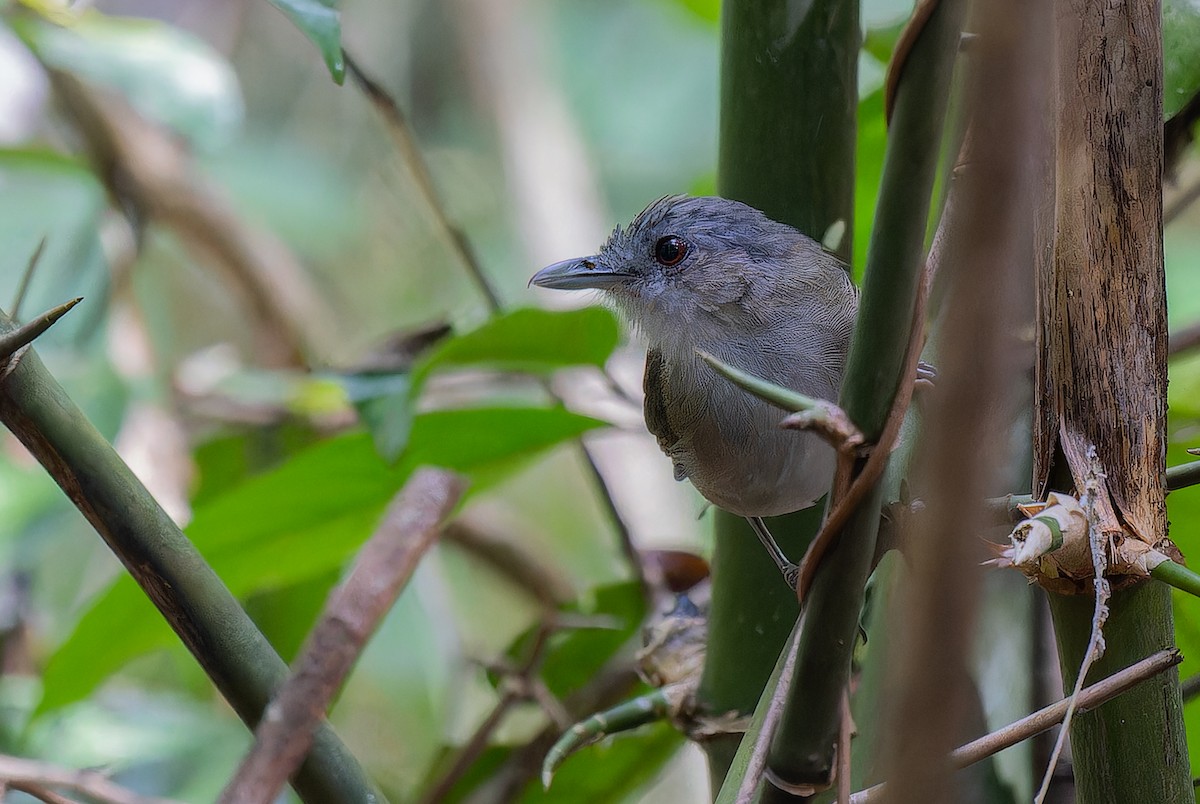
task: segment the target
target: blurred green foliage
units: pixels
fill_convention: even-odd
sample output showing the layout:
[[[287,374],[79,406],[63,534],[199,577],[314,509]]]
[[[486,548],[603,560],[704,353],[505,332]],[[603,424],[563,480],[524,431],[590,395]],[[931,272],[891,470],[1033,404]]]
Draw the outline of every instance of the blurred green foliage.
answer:
[[[465,511],[513,533],[532,552],[562,570],[578,594],[567,613],[611,617],[617,628],[568,631],[554,637],[545,659],[546,683],[558,694],[574,690],[614,656],[628,659],[643,609],[576,455],[558,446],[605,423],[549,404],[539,386],[508,375],[604,364],[619,340],[612,316],[598,309],[556,314],[523,309],[492,319],[447,243],[442,242],[375,112],[355,89],[338,87],[341,38],[405,106],[453,219],[464,227],[503,298],[531,304],[525,282],[534,269],[509,155],[480,78],[483,28],[471,2],[390,5],[274,1],[300,32],[266,4],[161,3],[100,1],[68,30],[12,4],[0,5],[0,58],[19,66],[0,72],[0,306],[8,309],[29,255],[44,235],[49,242],[21,310],[28,315],[80,294],[88,300],[38,342],[39,353],[104,434],[117,440],[147,406],[167,411],[183,422],[192,520],[186,531],[284,654],[292,656],[328,591],[411,470],[423,462],[457,467],[473,479]],[[0,681],[2,750],[74,765],[114,767],[117,779],[146,793],[212,801],[249,740],[147,602],[44,473],[9,438],[0,451],[0,655],[26,669]],[[516,23],[588,160],[604,226],[627,219],[653,197],[683,190],[711,192],[716,158],[718,3],[707,0],[529,2],[519,4]],[[543,615],[519,589],[469,555],[444,546],[425,562],[368,650],[332,716],[350,744],[395,797],[407,799],[438,772],[496,702],[500,680],[467,660],[520,655]],[[190,145],[199,167],[249,226],[272,233],[304,266],[335,324],[311,359],[314,373],[267,371],[256,363],[254,322],[233,282],[168,228],[122,217],[74,127],[48,103],[49,90],[29,47],[48,65],[98,82]],[[662,726],[589,749],[565,763],[548,795],[530,783],[521,800],[636,800],[682,744],[677,732]],[[910,2],[864,2],[854,228],[856,265],[866,255],[885,139],[881,88],[884,65]],[[1165,4],[1166,109],[1175,110],[1200,86],[1200,25],[1193,5],[1180,0]],[[1166,242],[1172,326],[1200,321],[1198,217],[1190,212],[1175,222]],[[348,367],[388,335],[444,320],[457,332],[408,370],[375,376],[369,388]],[[1200,362],[1192,356],[1171,363],[1171,463],[1189,460],[1183,449],[1200,445]],[[456,798],[480,784],[546,721],[526,704],[456,786]],[[1200,555],[1200,491],[1171,494],[1172,536],[1186,555]],[[1179,597],[1176,614],[1185,675],[1200,672],[1200,603]],[[1200,707],[1186,707],[1194,766],[1200,761]],[[341,432],[324,417],[349,417],[359,403],[367,428]],[[454,379],[484,377],[464,398],[455,395]],[[158,457],[141,463],[150,475],[170,468]]]

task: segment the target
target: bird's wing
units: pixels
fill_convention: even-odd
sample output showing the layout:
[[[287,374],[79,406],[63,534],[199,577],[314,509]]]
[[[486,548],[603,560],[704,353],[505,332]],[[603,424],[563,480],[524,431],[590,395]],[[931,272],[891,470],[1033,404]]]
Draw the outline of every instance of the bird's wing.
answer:
[[[655,435],[662,451],[670,456],[674,447],[679,442],[679,435],[673,430],[669,417],[666,395],[666,364],[662,354],[658,349],[650,348],[647,352],[644,377],[644,416],[648,430]]]

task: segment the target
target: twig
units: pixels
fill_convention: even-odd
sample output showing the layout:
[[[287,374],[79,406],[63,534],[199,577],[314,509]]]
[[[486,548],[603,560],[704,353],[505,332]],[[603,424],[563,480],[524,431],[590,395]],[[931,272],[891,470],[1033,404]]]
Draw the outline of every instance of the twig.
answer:
[[[1200,196],[1200,180],[1189,186],[1173,198],[1170,204],[1163,209],[1163,223],[1164,227],[1173,221],[1189,208]],[[1176,352],[1172,337],[1171,354]]]
[[[849,688],[843,693],[842,704],[842,714],[839,732],[838,749],[838,763],[837,800],[838,804],[849,804],[851,793],[851,760],[852,714],[850,703]]]
[[[952,765],[959,769],[964,768],[1044,732],[1062,722],[1072,705],[1080,712],[1089,711],[1127,691],[1131,688],[1180,663],[1183,655],[1174,648],[1157,652],[1080,691],[1078,695],[1064,698],[1000,729],[964,745],[952,752],[950,758]],[[886,782],[855,793],[851,798],[851,804],[866,804],[883,800]]]
[[[1163,123],[1163,177],[1171,178],[1174,174],[1180,159],[1194,140],[1193,127],[1200,118],[1200,91],[1193,94],[1177,112]]]
[[[39,264],[48,241],[47,237],[43,236],[35,248],[28,261],[17,289],[11,308],[11,317],[15,320],[19,320],[21,307],[25,298],[34,273]]]
[[[343,55],[348,73],[383,117],[388,131],[412,177],[428,210],[432,213],[437,224],[484,297],[492,313],[498,313],[504,308],[499,296],[484,272],[463,231],[451,222],[438,195],[430,170],[401,108],[380,84],[365,74],[355,59],[343,48]]]
[[[7,360],[23,347],[27,345],[46,331],[65,314],[82,300],[82,296],[69,301],[39,315],[30,321],[15,328],[0,334],[0,361]]]
[[[487,564],[510,581],[515,588],[531,596],[545,607],[553,608],[574,598],[574,593],[570,583],[557,569],[529,550],[513,535],[492,530],[479,524],[467,522],[460,518],[446,525],[441,540],[451,543]]]
[[[773,785],[786,792],[802,795],[812,795],[812,788],[798,790],[773,774],[768,766],[768,757],[773,736],[783,715],[795,674],[795,667],[799,653],[800,637],[804,630],[807,613],[802,611],[785,647],[786,655],[782,668],[778,671],[778,681],[771,695],[735,799],[736,804],[752,804],[761,780],[765,778]]]
[[[177,804],[168,799],[140,795],[111,781],[104,773],[95,770],[66,768],[37,760],[0,755],[0,783],[14,789],[23,789],[27,786],[50,787],[60,788],[84,795],[106,804]]]
[[[549,790],[555,772],[567,758],[586,746],[612,735],[665,719],[671,715],[672,702],[666,689],[659,688],[601,712],[595,713],[564,731],[558,740],[546,754],[542,768],[542,786]]]
[[[544,757],[561,734],[559,728],[551,722],[530,741],[515,748],[501,766],[485,781],[472,791],[471,801],[515,801],[539,776]],[[581,717],[589,713],[601,710],[627,697],[636,686],[638,678],[631,664],[620,662],[608,666],[590,680],[586,685],[570,695],[564,703],[572,717]],[[432,799],[425,799],[428,804],[432,804]]]
[[[503,312],[504,305],[482,268],[464,232],[451,222],[438,195],[429,169],[404,114],[399,105],[383,87],[363,71],[357,62],[347,51],[343,50],[347,72],[381,114],[403,160],[408,167],[427,207],[494,315]],[[640,556],[626,522],[617,507],[608,483],[601,473],[591,451],[580,441],[582,454],[616,530],[621,551],[645,596],[650,595]],[[617,389],[621,398],[629,398],[609,374],[601,370],[610,388]],[[543,386],[552,399],[559,402],[564,400],[543,380]]]
[[[46,804],[78,804],[71,799],[36,784],[18,782],[18,783],[8,783],[9,788],[26,794]]]
[[[1175,357],[1183,353],[1190,351],[1200,345],[1200,322],[1170,334],[1168,344],[1168,357]],[[1197,182],[1197,196],[1200,197],[1200,182]]]
[[[512,683],[510,678],[509,683],[501,697],[486,718],[479,725],[456,756],[452,764],[437,782],[433,784],[420,800],[429,804],[444,801],[456,785],[486,748],[492,734],[515,704],[529,699],[529,683]],[[552,621],[546,620],[539,627],[534,642],[524,663],[511,671],[512,678],[527,681],[537,672],[556,626]]]
[[[801,560],[796,589],[797,598],[802,606],[822,559],[862,500],[875,485],[887,464],[887,458],[895,444],[912,396],[925,330],[925,313],[931,264],[927,262],[915,301],[912,322],[900,384],[897,390],[882,433],[862,468],[844,493],[831,501],[832,508]]]
[[[422,556],[435,543],[442,522],[461,498],[467,484],[461,477],[445,470],[426,468],[417,471],[391,502],[377,530],[361,550],[348,577],[332,593],[321,616],[295,662],[295,671],[277,692],[256,729],[256,742],[219,798],[223,804],[267,804],[274,799],[310,748],[313,727],[320,722],[329,704],[377,626],[411,576]]]
[[[1181,696],[1185,702],[1190,701],[1200,694],[1200,674],[1189,677],[1181,682]]]
[[[909,56],[916,41],[926,26],[931,16],[938,6],[939,0],[919,0],[909,20],[903,28],[894,48],[885,80],[884,94],[885,122],[890,123],[900,82]]]
[[[780,426],[788,429],[813,430],[839,452],[852,454],[864,443],[864,437],[842,409],[832,402],[808,396],[772,383],[728,364],[707,352],[697,348],[696,354],[720,375],[745,391],[792,414],[781,422]]]
[[[601,503],[609,515],[610,521],[615,530],[620,551],[642,591],[643,597],[649,600],[651,593],[641,555],[633,539],[633,535],[624,517],[618,508],[609,483],[600,470],[593,454],[583,441],[579,441],[579,449],[591,476],[598,489]],[[552,398],[562,401],[557,395],[551,392]]]

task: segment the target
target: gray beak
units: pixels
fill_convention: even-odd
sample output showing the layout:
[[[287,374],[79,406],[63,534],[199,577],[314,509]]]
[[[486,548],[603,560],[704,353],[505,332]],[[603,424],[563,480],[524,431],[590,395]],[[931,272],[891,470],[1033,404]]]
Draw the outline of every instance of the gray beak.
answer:
[[[566,290],[587,289],[609,290],[633,275],[631,273],[614,270],[598,262],[596,257],[570,259],[555,263],[541,270],[531,278],[530,284],[545,288]]]

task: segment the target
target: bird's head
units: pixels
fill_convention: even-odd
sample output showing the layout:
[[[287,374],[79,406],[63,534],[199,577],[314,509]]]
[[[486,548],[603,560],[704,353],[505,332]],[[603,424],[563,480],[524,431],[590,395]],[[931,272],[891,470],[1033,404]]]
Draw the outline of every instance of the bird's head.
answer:
[[[560,261],[539,271],[530,281],[535,286],[558,289],[592,289],[606,292],[620,310],[654,342],[669,339],[676,332],[694,337],[698,328],[751,327],[771,317],[772,306],[786,300],[778,292],[780,285],[804,284],[803,273],[815,262],[837,263],[815,243],[791,227],[772,220],[746,204],[715,197],[670,196],[655,201],[623,228],[617,227],[597,255]]]

